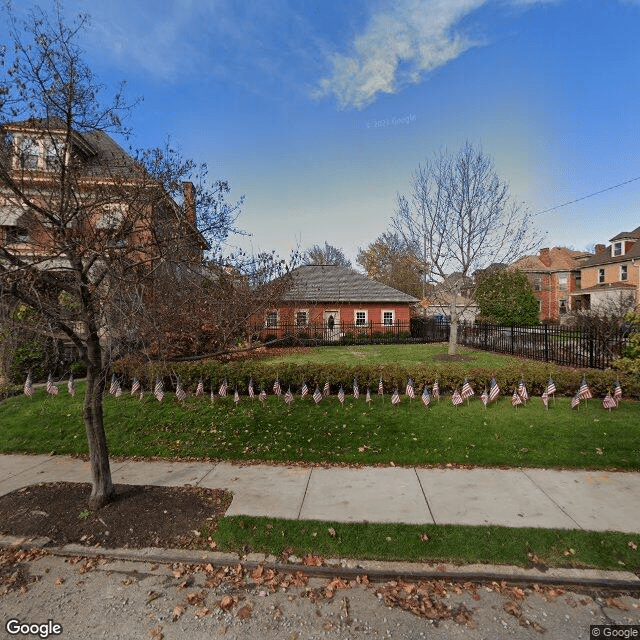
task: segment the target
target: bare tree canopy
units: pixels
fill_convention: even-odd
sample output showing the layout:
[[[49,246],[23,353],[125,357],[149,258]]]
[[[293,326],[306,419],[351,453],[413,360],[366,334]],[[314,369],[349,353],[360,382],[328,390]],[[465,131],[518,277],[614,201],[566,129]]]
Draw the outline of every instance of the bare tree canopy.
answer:
[[[304,252],[302,262],[304,264],[323,265],[334,265],[346,267],[351,267],[351,261],[347,258],[342,250],[326,242],[323,245],[315,244]]]
[[[103,418],[103,396],[111,359],[133,348],[153,358],[201,349],[216,351],[243,336],[243,325],[253,312],[272,305],[269,281],[287,269],[273,254],[232,261],[202,260],[205,253],[216,255],[234,228],[240,204],[227,204],[228,182],[206,183],[206,167],[184,159],[172,145],[129,155],[110,135],[126,138],[128,132],[123,123],[132,106],[120,91],[104,102],[99,85],[76,43],[88,20],[81,15],[74,24],[66,24],[56,3],[52,16],[36,9],[22,26],[15,22],[9,6],[4,13],[10,22],[11,46],[0,49],[4,71],[0,83],[0,324],[20,322],[33,333],[61,338],[74,345],[87,371],[84,419],[88,439],[93,487],[91,505],[98,508],[114,497]],[[256,295],[254,284],[262,284]]]
[[[392,233],[384,232],[366,248],[358,250],[357,261],[365,270],[368,276],[382,283],[416,297],[425,297],[425,292],[424,270],[421,264],[421,257],[414,252],[411,247],[406,244],[398,233]]]
[[[498,177],[492,160],[480,147],[467,142],[455,155],[443,150],[413,174],[409,195],[398,195],[396,212],[392,220],[392,227],[422,260],[427,267],[428,277],[437,298],[450,309],[451,325],[449,352],[455,353],[459,318],[472,299],[462,295],[473,273],[493,263],[509,263],[538,245],[539,241],[532,229],[530,214],[519,204],[513,201],[507,183]]]

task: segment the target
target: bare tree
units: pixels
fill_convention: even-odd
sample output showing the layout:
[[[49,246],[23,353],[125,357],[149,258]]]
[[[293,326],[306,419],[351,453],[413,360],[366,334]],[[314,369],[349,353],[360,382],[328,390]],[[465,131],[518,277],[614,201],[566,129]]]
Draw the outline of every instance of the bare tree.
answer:
[[[87,368],[87,386],[83,414],[89,446],[92,484],[91,505],[96,509],[114,497],[103,418],[103,395],[111,358],[132,344],[149,341],[149,317],[172,300],[165,295],[180,280],[186,304],[202,292],[204,251],[217,249],[233,229],[239,205],[227,205],[225,198],[229,189],[227,182],[206,183],[204,168],[182,158],[170,145],[131,157],[109,135],[128,136],[122,122],[131,107],[120,90],[108,102],[101,101],[101,87],[85,63],[77,43],[78,34],[87,26],[86,15],[69,25],[63,21],[58,4],[52,18],[40,9],[33,12],[22,29],[7,8],[14,55],[0,83],[0,309],[6,314],[17,308],[29,311],[29,329],[66,339],[75,346]]]
[[[398,194],[397,209],[392,220],[392,227],[422,260],[426,267],[427,278],[439,306],[448,306],[451,323],[449,345],[449,354],[456,354],[458,322],[466,307],[471,303],[474,289],[471,276],[476,270],[484,268],[493,263],[509,263],[538,245],[539,241],[532,230],[530,215],[511,198],[508,186],[496,173],[492,159],[479,147],[467,142],[455,155],[442,151],[413,174],[409,196]]]
[[[302,260],[303,264],[328,265],[334,265],[346,267],[351,267],[351,261],[347,258],[342,250],[326,242],[323,246],[316,244],[309,248],[303,255]]]

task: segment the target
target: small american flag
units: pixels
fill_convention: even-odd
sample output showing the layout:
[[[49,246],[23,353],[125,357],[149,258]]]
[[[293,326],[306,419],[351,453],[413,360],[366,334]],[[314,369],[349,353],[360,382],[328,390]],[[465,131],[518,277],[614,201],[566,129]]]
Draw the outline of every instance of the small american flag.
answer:
[[[378,392],[377,392],[379,396],[383,396],[384,394],[384,390],[382,377],[380,376],[378,388]]]
[[[290,404],[292,403],[294,398],[290,388],[290,386],[287,391],[284,395],[284,400],[286,404]]]
[[[494,401],[498,398],[500,391],[499,387],[495,379],[496,378],[492,378],[490,384],[489,395],[489,399],[490,401]]]
[[[312,397],[313,397],[314,402],[317,404],[321,401],[322,397],[322,393],[321,393],[318,385],[316,385],[316,387]]]
[[[428,407],[430,403],[431,399],[429,392],[426,386],[425,386],[423,391],[421,397],[422,404],[426,407]]]
[[[30,371],[25,382],[23,392],[24,390],[24,395],[31,397],[33,394],[33,383],[31,373]]]
[[[579,406],[581,400],[580,393],[578,392],[572,397],[571,402],[571,408],[573,409]]]
[[[218,393],[219,397],[226,397],[228,385],[226,377],[225,377],[219,388]]]
[[[58,388],[56,384],[55,384],[51,375],[52,374],[49,374],[46,386],[46,390],[49,395],[58,395]]]
[[[195,393],[196,397],[199,397],[204,395],[204,385],[203,380],[204,379],[200,378],[197,385]]]
[[[267,395],[264,389],[261,389],[259,394],[259,398],[260,402],[264,404],[264,403],[267,399]]]
[[[549,397],[546,388],[545,389],[541,397],[542,403],[543,401],[544,406],[548,408],[548,401]]]
[[[186,393],[180,380],[178,379],[176,386],[176,394],[175,392],[176,397],[179,401],[183,401],[186,397]]]
[[[394,406],[399,404],[400,402],[400,396],[397,387],[396,387],[391,397],[391,401]]]
[[[365,402],[369,405],[372,401],[370,389],[367,387],[366,395],[365,398]]]
[[[586,377],[583,377],[578,392],[580,399],[586,400],[592,398],[592,394],[586,381]]]
[[[439,401],[440,396],[439,387],[439,383],[438,379],[436,379],[433,386],[432,390],[432,394],[435,399]]]
[[[550,396],[555,394],[557,390],[556,387],[555,383],[551,377],[550,377],[546,388],[546,392],[547,396]]]
[[[488,404],[489,400],[489,394],[486,387],[485,388],[481,395],[481,399],[485,408]]]
[[[520,396],[516,388],[514,391],[512,397],[512,404],[515,408],[516,407],[521,404],[523,404],[522,398]]]
[[[117,389],[117,379],[115,373],[112,376],[109,392],[110,395],[115,395],[115,393]]]
[[[239,403],[240,399],[239,393],[238,393],[237,389],[235,389],[233,398],[234,402],[237,405]]]
[[[411,400],[415,398],[415,392],[413,380],[410,378],[407,383],[405,392],[406,394],[410,399]]]
[[[521,377],[518,387],[518,393],[523,402],[526,402],[528,399],[528,394],[524,379],[522,378]]]
[[[342,406],[344,403],[345,397],[345,393],[343,388],[341,385],[340,388],[338,392],[338,398]]]
[[[474,392],[467,378],[465,378],[464,381],[462,389],[461,394],[462,399],[467,399],[473,396]]]
[[[325,397],[329,396],[330,392],[330,384],[328,380],[324,383],[323,394]]]
[[[603,400],[603,408],[610,410],[617,407],[617,404],[614,397],[611,396],[610,392],[608,392]]]
[[[157,378],[156,381],[154,389],[154,394],[156,398],[159,402],[162,402],[164,395],[164,388],[163,381],[159,378]]]
[[[353,387],[353,395],[356,400],[359,398],[359,388],[357,378],[354,378]]]
[[[132,383],[131,394],[132,395],[134,395],[140,392],[141,386],[139,379],[135,376]]]
[[[617,403],[621,400],[622,396],[622,390],[619,381],[616,381],[614,389],[614,393],[613,396]]]
[[[71,396],[75,396],[76,392],[76,383],[72,373],[71,373],[67,384],[68,392]]]
[[[301,390],[301,394],[302,398],[305,398],[308,394],[308,387],[305,381],[303,381],[303,384]]]
[[[454,406],[457,406],[462,404],[463,403],[463,399],[457,388],[456,389],[452,396],[452,402]]]
[[[253,400],[255,397],[254,383],[252,378],[250,378],[248,385],[248,393],[249,397]]]
[[[275,395],[280,396],[282,393],[281,386],[278,378],[276,378],[276,379],[273,386],[273,391]]]

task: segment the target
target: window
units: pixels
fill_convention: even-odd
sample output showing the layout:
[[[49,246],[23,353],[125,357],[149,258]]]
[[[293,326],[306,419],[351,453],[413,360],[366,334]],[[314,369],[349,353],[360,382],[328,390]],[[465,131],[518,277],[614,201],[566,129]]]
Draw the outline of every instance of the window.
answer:
[[[296,326],[301,327],[305,327],[308,323],[308,316],[307,311],[297,311],[296,314]]]
[[[533,279],[533,287],[534,291],[541,291],[542,289],[542,278],[540,275],[536,275]]]
[[[29,233],[27,229],[21,227],[13,226],[6,226],[5,229],[5,242],[8,244],[25,243],[29,241]]]
[[[560,274],[558,274],[558,289],[561,290],[567,290],[568,280],[568,274],[564,273]]]
[[[562,315],[566,314],[568,309],[567,306],[567,300],[565,299],[560,299],[559,302],[559,311],[560,315]]]
[[[617,242],[613,244],[612,249],[612,256],[618,256],[622,255],[622,242]]]
[[[367,311],[365,310],[358,310],[360,311],[355,311],[355,324],[358,326],[363,326],[367,324]]]
[[[277,327],[278,325],[278,312],[276,311],[271,311],[267,313],[266,318],[266,326],[269,327]]]
[[[620,280],[625,282],[628,278],[628,270],[627,265],[621,265],[620,268]]]
[[[598,283],[605,283],[605,270],[604,268],[600,268],[599,270],[598,268]]]
[[[39,157],[40,153],[38,141],[30,138],[22,138],[19,143],[18,158],[19,166],[21,169],[32,170],[38,170]]]
[[[383,310],[382,315],[382,317],[383,325],[388,326],[390,326],[394,324],[394,311],[392,310]]]
[[[54,171],[58,170],[60,167],[60,162],[59,151],[56,146],[54,142],[50,142],[45,145],[45,166],[47,170]]]
[[[575,276],[575,286],[576,290],[582,289],[581,288],[581,274],[579,271]]]

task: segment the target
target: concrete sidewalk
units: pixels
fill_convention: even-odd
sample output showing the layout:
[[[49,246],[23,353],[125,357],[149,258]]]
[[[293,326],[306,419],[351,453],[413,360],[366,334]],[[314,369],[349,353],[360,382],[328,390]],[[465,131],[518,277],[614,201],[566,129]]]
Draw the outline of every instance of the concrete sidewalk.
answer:
[[[275,518],[351,522],[359,521],[428,524],[497,525],[511,527],[539,527],[640,533],[640,472],[564,471],[536,469],[435,469],[384,467],[347,468],[295,467],[268,465],[236,465],[229,463],[111,461],[113,483],[171,486],[188,484],[212,488],[227,488],[235,497],[226,515],[266,516]],[[30,484],[55,481],[90,482],[89,463],[66,456],[31,455],[0,455],[0,495]]]

